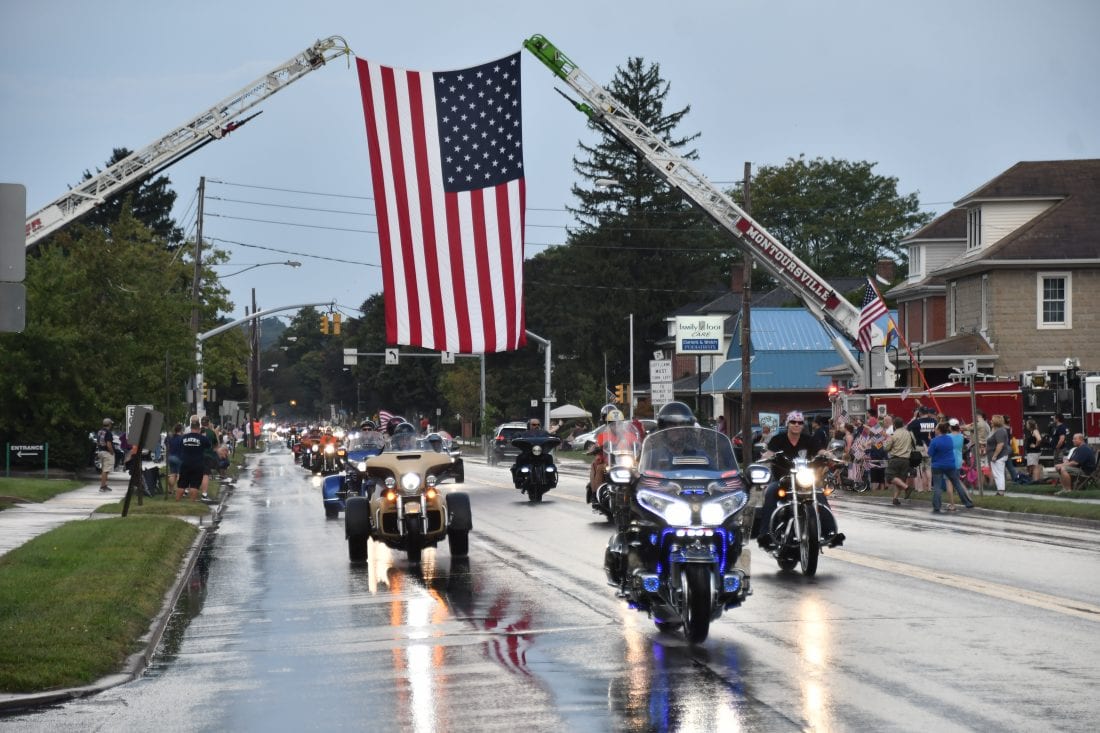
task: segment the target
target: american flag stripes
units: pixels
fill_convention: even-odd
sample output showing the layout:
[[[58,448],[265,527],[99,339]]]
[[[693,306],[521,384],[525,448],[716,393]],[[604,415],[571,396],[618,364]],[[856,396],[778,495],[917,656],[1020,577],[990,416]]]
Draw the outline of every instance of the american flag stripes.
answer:
[[[865,352],[870,352],[872,345],[872,327],[877,319],[888,313],[887,307],[870,281],[868,280],[865,289],[865,293],[860,313],[858,335],[860,351]]]
[[[357,60],[365,119],[383,270],[387,342],[460,353],[495,352],[519,348],[526,343],[522,297],[523,233],[525,199],[520,108],[520,58],[518,53],[486,64],[450,72],[414,72]]]

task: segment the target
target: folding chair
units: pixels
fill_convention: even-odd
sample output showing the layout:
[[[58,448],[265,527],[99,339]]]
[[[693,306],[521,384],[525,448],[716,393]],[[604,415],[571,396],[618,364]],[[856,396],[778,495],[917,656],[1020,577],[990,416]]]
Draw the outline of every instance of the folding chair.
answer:
[[[1093,487],[1100,488],[1100,462],[1098,462],[1095,470],[1090,474],[1083,474],[1074,476],[1071,486],[1071,491],[1081,491]]]

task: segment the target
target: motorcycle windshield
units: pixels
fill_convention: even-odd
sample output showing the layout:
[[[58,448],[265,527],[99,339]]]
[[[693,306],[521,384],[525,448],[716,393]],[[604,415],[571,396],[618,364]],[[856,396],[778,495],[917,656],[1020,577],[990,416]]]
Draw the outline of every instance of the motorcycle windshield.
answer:
[[[606,424],[599,429],[596,434],[596,442],[607,458],[609,465],[632,464],[636,461],[640,453],[642,441],[632,423],[625,421],[619,421]]]
[[[717,431],[700,427],[674,427],[657,431],[648,435],[643,443],[639,468],[641,474],[650,473],[661,475],[678,472],[711,472],[723,474],[737,470],[738,465],[730,438]]]

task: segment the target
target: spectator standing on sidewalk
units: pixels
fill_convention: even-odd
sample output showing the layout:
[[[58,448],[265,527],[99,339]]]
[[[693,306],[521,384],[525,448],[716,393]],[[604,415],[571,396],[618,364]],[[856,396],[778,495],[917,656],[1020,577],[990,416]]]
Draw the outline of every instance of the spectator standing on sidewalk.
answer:
[[[1005,427],[1005,421],[1003,415],[992,415],[992,431],[986,441],[985,447],[991,474],[998,496],[1005,496],[1005,466],[1010,453],[1008,432]]]
[[[197,501],[200,488],[204,490],[207,480],[205,455],[210,447],[209,440],[202,430],[200,421],[197,417],[193,417],[190,422],[190,431],[181,438],[181,464],[179,478],[175,492],[175,500],[180,501],[184,491],[188,491],[191,501]]]
[[[1042,437],[1038,429],[1037,422],[1033,419],[1026,420],[1024,443],[1025,462],[1032,482],[1037,484],[1042,478],[1042,470],[1039,461]]]
[[[114,436],[111,429],[114,422],[109,418],[104,418],[100,429],[96,434],[96,449],[100,464],[100,492],[107,492],[112,491],[108,485],[108,476],[114,465],[115,461]]]
[[[176,423],[172,430],[172,434],[166,439],[166,464],[168,472],[168,480],[169,490],[174,493],[178,483],[180,470],[182,462],[182,450],[183,428],[182,424]]]
[[[955,441],[950,431],[950,427],[947,423],[941,422],[936,425],[934,438],[929,442],[928,451],[932,473],[933,493],[932,504],[934,513],[939,513],[942,505],[942,493],[946,487],[949,493],[948,511],[955,511],[954,497],[951,493],[952,487],[966,507],[970,509],[973,505],[961,482],[958,472],[958,465],[961,461],[961,434],[959,455],[956,457]]]
[[[936,433],[937,420],[934,407],[921,406],[914,412],[914,417],[906,427],[915,439],[916,447],[923,455],[921,465],[917,468],[914,486],[919,491],[928,491],[931,487],[930,463],[928,451],[928,446]]]
[[[1066,451],[1070,444],[1069,428],[1065,424],[1063,415],[1059,413],[1054,415],[1054,422],[1050,430],[1052,451],[1054,464],[1058,464],[1062,462]]]
[[[894,430],[883,446],[888,455],[888,461],[886,469],[886,483],[894,489],[892,500],[893,506],[898,506],[902,503],[899,498],[901,491],[905,490],[905,498],[908,499],[912,491],[912,486],[907,481],[910,471],[909,458],[916,445],[913,435],[906,429],[904,421],[899,417],[895,417],[893,421]]]

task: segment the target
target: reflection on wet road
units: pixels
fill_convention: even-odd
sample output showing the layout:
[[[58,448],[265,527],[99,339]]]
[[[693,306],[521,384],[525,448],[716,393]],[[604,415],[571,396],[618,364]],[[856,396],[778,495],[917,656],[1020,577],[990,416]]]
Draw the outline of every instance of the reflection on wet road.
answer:
[[[817,579],[779,572],[767,558],[755,557],[752,598],[716,622],[705,645],[691,647],[679,633],[661,634],[646,617],[628,609],[605,583],[601,563],[609,528],[582,504],[583,480],[569,477],[539,505],[530,505],[507,484],[507,469],[466,462],[474,525],[469,558],[452,558],[443,544],[412,566],[403,554],[372,542],[367,563],[348,563],[343,522],[324,519],[318,481],[291,464],[286,450],[261,455],[232,497],[224,519],[196,565],[154,662],[142,679],[84,700],[0,721],[0,727],[34,731],[195,730],[566,731],[1027,730],[1055,719],[1060,730],[1091,730],[1096,716],[1092,692],[1100,681],[1096,621],[1064,609],[1097,601],[1076,579],[1096,572],[1096,538],[1076,531],[1073,545],[1058,546],[998,536],[992,524],[974,546],[971,534],[946,532],[896,513],[883,518],[837,508],[851,543],[824,558]],[[1063,604],[1020,602],[991,589],[1008,588],[1014,562],[1019,568],[1058,567],[1058,574],[1043,579],[1042,594]],[[1001,563],[984,568],[982,553],[995,553]]]

